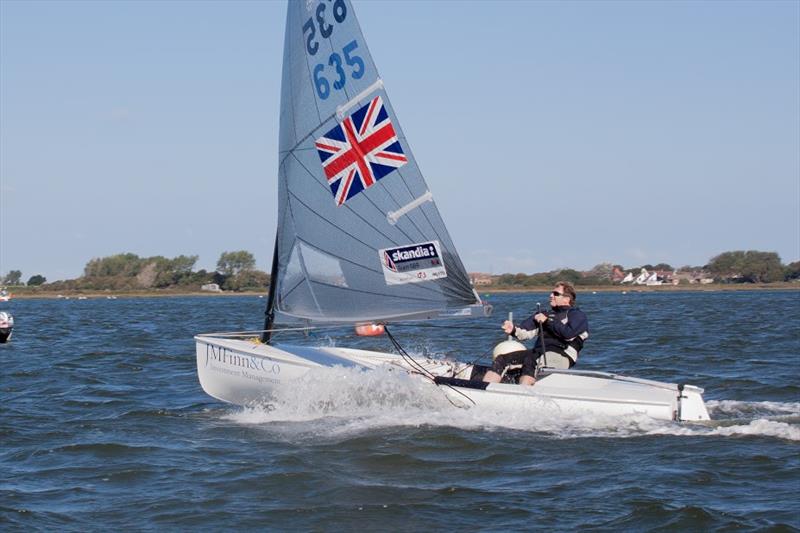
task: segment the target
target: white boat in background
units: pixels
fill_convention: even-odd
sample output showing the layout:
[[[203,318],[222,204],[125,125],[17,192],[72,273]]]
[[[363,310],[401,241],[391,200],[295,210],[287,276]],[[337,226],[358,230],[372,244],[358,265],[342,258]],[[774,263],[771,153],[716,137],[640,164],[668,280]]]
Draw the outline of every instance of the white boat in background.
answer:
[[[14,323],[14,319],[11,314],[4,311],[0,311],[0,344],[5,343],[11,338],[13,331]]]
[[[409,320],[486,316],[491,313],[473,287],[408,144],[348,0],[302,0],[288,3],[281,101],[278,186],[279,203],[278,224],[264,330],[256,333],[196,335],[197,376],[205,392],[220,400],[242,405],[269,399],[276,387],[287,387],[313,369],[338,365],[369,369],[385,367],[415,375],[438,387],[456,404],[530,410],[533,417],[543,401],[562,410],[616,415],[643,414],[666,420],[708,420],[701,388],[650,381],[598,372],[543,370],[533,388],[511,382],[488,384],[480,380],[488,367],[456,361],[410,357],[391,335],[398,354],[338,346],[312,346],[274,342],[275,325],[312,327],[353,324],[364,334],[380,334],[394,323]]]
[[[12,298],[12,294],[5,288],[0,288],[0,301],[8,301]]]

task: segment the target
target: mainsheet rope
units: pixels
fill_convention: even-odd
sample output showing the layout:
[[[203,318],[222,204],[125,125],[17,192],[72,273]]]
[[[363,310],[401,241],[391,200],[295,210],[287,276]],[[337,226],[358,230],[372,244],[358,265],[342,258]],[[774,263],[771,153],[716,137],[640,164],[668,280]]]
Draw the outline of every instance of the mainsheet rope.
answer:
[[[388,328],[384,324],[384,330],[387,336],[390,340],[395,348],[404,360],[411,366],[416,369],[418,369],[423,376],[429,379],[436,385],[441,387],[443,385],[435,381],[435,376],[415,360],[412,356],[407,353],[391,333]],[[474,405],[476,405],[475,401],[465,394],[448,384],[444,385],[465,398]],[[466,408],[463,406],[459,405],[454,402],[445,394],[445,397],[448,401],[452,405],[458,408]]]

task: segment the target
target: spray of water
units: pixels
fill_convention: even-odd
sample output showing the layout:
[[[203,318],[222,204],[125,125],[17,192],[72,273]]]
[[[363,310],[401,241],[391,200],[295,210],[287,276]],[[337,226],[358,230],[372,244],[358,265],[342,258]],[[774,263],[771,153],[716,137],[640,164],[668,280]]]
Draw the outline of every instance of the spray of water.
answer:
[[[277,390],[267,401],[251,407],[228,412],[225,417],[235,423],[268,427],[288,438],[339,438],[386,428],[407,426],[454,427],[462,429],[487,431],[510,430],[544,433],[559,438],[594,437],[629,438],[647,435],[702,436],[742,436],[759,435],[800,442],[800,403],[718,401],[707,402],[714,422],[698,424],[684,424],[655,420],[643,415],[621,417],[603,416],[592,413],[566,413],[544,400],[532,409],[499,411],[483,407],[459,408],[448,402],[441,390],[424,380],[385,368],[367,371],[350,368],[334,367],[314,369],[299,380]]]

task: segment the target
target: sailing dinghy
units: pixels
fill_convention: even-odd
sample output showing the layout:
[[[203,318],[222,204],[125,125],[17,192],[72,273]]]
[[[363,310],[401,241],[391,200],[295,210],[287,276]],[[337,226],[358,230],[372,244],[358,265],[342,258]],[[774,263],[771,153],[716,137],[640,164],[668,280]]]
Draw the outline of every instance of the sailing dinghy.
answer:
[[[605,373],[544,369],[533,388],[510,383],[487,384],[481,381],[487,366],[434,359],[413,360],[398,347],[399,354],[345,347],[277,343],[271,338],[277,324],[306,326],[390,324],[409,320],[488,316],[491,311],[473,288],[397,118],[348,0],[289,0],[284,44],[279,147],[278,222],[265,327],[258,338],[245,334],[207,334],[195,336],[198,377],[205,392],[218,399],[243,406],[269,398],[276,387],[288,386],[314,368],[339,365],[370,369],[387,366],[417,375],[440,387],[453,402],[464,406],[481,405],[506,409],[530,409],[532,417],[543,401],[562,410],[619,415],[639,413],[666,420],[708,420],[701,388],[637,379]],[[380,334],[382,325],[371,329]]]

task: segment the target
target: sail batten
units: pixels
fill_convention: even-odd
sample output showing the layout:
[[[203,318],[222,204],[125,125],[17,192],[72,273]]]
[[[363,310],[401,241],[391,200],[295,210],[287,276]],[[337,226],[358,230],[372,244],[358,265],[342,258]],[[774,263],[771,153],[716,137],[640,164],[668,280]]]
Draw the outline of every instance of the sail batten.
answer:
[[[327,219],[302,200],[302,196],[288,190],[289,195],[296,201],[305,207],[312,214],[321,218],[336,228],[336,224]],[[417,233],[416,237],[412,237],[401,227],[397,227],[397,231],[402,232],[404,237],[409,240],[416,238],[417,239],[423,239],[426,233],[418,226],[414,220],[409,221],[414,227]],[[379,233],[380,237],[393,244],[397,245],[401,243],[395,238],[390,237],[387,233],[383,233],[381,229],[373,227],[373,230]],[[356,236],[340,228],[343,234],[360,242],[366,246],[371,246],[356,237]],[[373,205],[378,216],[383,216],[383,211],[368,197],[365,198]],[[368,221],[360,214],[354,211],[354,215],[368,225]],[[399,202],[395,201],[393,196],[389,193],[396,205],[402,209]],[[428,225],[434,231],[435,229],[428,219]],[[314,173],[307,169],[306,170],[312,178]],[[441,240],[444,236],[437,234],[434,235]],[[298,160],[298,164],[302,166],[302,162]],[[396,224],[391,224],[392,227],[396,227]],[[342,207],[349,209],[346,205]]]
[[[480,304],[405,136],[359,26],[349,0],[290,0],[288,5],[281,98],[277,263],[274,309],[277,318],[344,323],[374,319],[386,320],[445,314]],[[390,213],[398,214],[393,224],[386,216]]]
[[[355,263],[346,257],[337,255],[316,245],[298,238],[297,240],[316,247],[329,254],[330,255],[366,269],[372,270],[377,274],[381,274],[380,270],[376,268],[374,269],[359,263]],[[355,236],[339,228],[342,235],[354,240],[362,245],[367,249],[374,251],[375,247],[359,239]],[[290,193],[291,196],[308,210],[310,215],[321,216],[313,212],[311,208],[295,195]],[[386,241],[396,245],[400,242],[396,239],[392,239],[385,235]],[[435,289],[423,286],[420,286],[420,288],[431,290],[435,290]],[[336,227],[333,223],[332,227]]]
[[[337,256],[329,251],[330,250],[319,249],[319,251],[346,262],[356,267],[373,272],[376,274],[380,274],[381,272],[363,264],[355,263],[345,257]],[[440,294],[434,287],[430,287],[423,285],[415,285],[415,291],[420,292],[429,292],[433,294]],[[374,292],[362,289],[355,289],[347,288],[350,290],[371,294],[384,297],[391,298],[392,294],[380,292]],[[425,300],[430,302],[431,298],[422,298],[413,296],[410,294],[406,294],[403,298],[408,299]],[[312,283],[319,283],[325,285],[325,283],[321,281],[310,279],[310,276],[306,276],[307,280]],[[298,239],[298,241],[313,248],[318,248],[310,244]],[[293,289],[291,289],[286,293],[290,293]],[[333,287],[336,285],[331,285],[329,286]]]
[[[375,82],[343,105],[337,107],[336,113],[336,117],[340,119],[340,120],[344,118],[346,112],[353,107],[360,101],[364,99],[377,89],[383,88],[383,81],[379,77]]]
[[[304,206],[311,213],[321,218],[331,225],[337,227],[335,223],[326,218],[322,215],[313,210],[313,208],[303,201],[299,195],[289,190],[289,195],[297,202]],[[393,244],[399,244],[398,240],[390,237],[384,233],[379,229],[375,229],[380,237]],[[341,228],[339,228],[342,233],[368,246],[370,246],[350,233]],[[354,216],[358,218],[367,225],[367,220],[360,214],[354,212]],[[402,228],[398,228],[409,241],[412,237],[405,232]],[[421,229],[417,228],[418,238],[422,238],[424,233]],[[382,211],[373,203],[376,213],[382,216]]]

